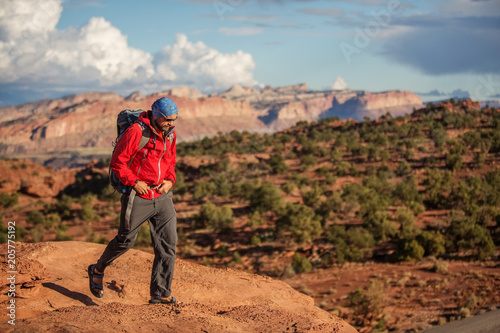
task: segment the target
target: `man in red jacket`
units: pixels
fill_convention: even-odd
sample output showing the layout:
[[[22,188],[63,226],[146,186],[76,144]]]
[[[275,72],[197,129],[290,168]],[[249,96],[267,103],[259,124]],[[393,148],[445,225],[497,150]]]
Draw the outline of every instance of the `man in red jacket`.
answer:
[[[139,228],[144,221],[148,221],[155,254],[152,270],[150,286],[151,303],[176,303],[176,299],[171,296],[171,285],[173,276],[176,253],[177,234],[176,229],[176,213],[172,199],[172,188],[176,179],[175,171],[176,157],[176,135],[174,131],[174,123],[178,116],[178,110],[176,105],[171,99],[164,97],[157,100],[152,104],[151,111],[144,112],[139,116],[139,121],[128,128],[119,139],[111,160],[111,167],[122,183],[131,190],[121,196],[121,204],[120,227],[117,235],[107,246],[97,263],[88,267],[89,283],[90,290],[93,295],[99,298],[103,297],[103,280],[105,268],[132,247],[137,237]],[[138,152],[140,139],[149,131],[149,142]]]

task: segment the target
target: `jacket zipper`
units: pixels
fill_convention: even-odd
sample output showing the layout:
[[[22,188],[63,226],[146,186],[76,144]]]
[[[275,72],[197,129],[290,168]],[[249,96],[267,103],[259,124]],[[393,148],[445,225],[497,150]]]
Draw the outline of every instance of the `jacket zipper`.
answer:
[[[161,174],[161,161],[166,151],[166,139],[162,137],[163,145],[163,150],[158,163],[158,179],[155,185],[159,185]],[[141,169],[144,159],[145,159],[147,150],[144,150],[143,158],[142,158],[137,174],[138,177]],[[153,151],[156,151],[156,137],[155,135],[153,140],[154,146]],[[150,189],[151,195],[151,199],[154,199],[154,194],[153,189]]]
[[[144,150],[143,156],[141,160],[140,165],[137,172],[137,175],[138,177],[143,164],[144,159],[145,161],[146,153],[148,151]]]
[[[166,141],[163,137],[163,150],[158,163],[158,176],[157,185],[159,185],[161,174],[161,161],[165,153],[166,149]]]

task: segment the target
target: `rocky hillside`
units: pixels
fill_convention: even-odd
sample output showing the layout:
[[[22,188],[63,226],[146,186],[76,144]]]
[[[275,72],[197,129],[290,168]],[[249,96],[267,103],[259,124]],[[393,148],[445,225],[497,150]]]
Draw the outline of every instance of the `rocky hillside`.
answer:
[[[5,293],[9,288],[6,272],[2,272],[2,279],[0,299],[3,305],[11,299],[15,300],[15,326],[6,322],[12,319],[4,315],[0,321],[0,331],[5,332],[77,332],[143,332],[147,331],[166,332],[283,332],[287,331],[352,333],[357,332],[350,325],[315,306],[311,298],[296,291],[283,282],[230,269],[213,269],[177,259],[176,263],[173,290],[177,299],[185,302],[184,306],[148,305],[150,272],[154,255],[132,249],[106,270],[104,298],[98,299],[92,296],[88,289],[87,266],[95,261],[104,249],[104,245],[81,242],[36,243],[17,244],[17,271],[15,283],[16,298],[11,298]],[[6,266],[7,243],[2,248],[2,264]]]
[[[280,279],[314,299],[317,306],[341,318],[363,332],[419,332],[427,328],[496,309],[500,303],[500,271],[500,109],[481,107],[478,102],[463,100],[430,104],[408,115],[397,117],[384,115],[373,121],[358,121],[327,118],[309,123],[302,122],[291,128],[271,135],[260,135],[236,131],[193,142],[182,142],[178,147],[177,181],[174,188],[179,240],[177,252],[179,258],[214,268],[232,268]],[[95,161],[82,170],[65,171],[36,166],[30,160],[5,160],[0,167],[0,243],[7,242],[7,221],[16,221],[16,239],[24,242],[73,241],[106,243],[116,235],[120,204],[119,197],[107,185],[107,161]],[[136,249],[153,252],[148,227],[144,224],[135,243]],[[133,316],[135,307],[119,304],[107,304],[100,309],[105,317],[111,311]],[[95,314],[89,306],[84,313],[90,318]],[[60,309],[67,312],[70,319],[77,314],[67,309]],[[251,312],[242,312],[247,317],[262,315]],[[50,320],[56,319],[56,312],[50,314]],[[72,280],[83,280],[72,273]],[[197,305],[192,309],[207,309]],[[176,317],[180,322],[188,317]]]
[[[149,109],[152,102],[161,96],[170,96],[178,105],[181,113],[176,129],[180,141],[190,141],[213,136],[220,132],[228,133],[234,130],[244,130],[255,133],[270,133],[290,127],[300,121],[311,121],[334,116],[359,119],[366,117],[375,118],[388,112],[399,115],[410,112],[416,107],[422,106],[421,98],[411,92],[395,91],[380,93],[370,93],[362,91],[311,91],[306,84],[276,88],[267,87],[260,90],[236,86],[220,94],[203,95],[197,91],[186,87],[177,88],[145,96],[137,92],[125,98],[113,93],[85,93],[62,98],[8,107],[0,109],[0,154],[10,157],[19,154],[70,151],[74,152],[91,151],[95,153],[109,154],[112,142],[116,135],[115,122],[117,112],[125,108],[136,109]]]

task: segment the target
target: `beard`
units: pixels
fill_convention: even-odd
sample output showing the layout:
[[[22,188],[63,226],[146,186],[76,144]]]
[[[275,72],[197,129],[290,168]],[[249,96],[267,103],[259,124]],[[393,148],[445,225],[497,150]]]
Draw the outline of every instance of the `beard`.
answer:
[[[170,126],[169,123],[165,123],[164,125],[160,125],[159,121],[157,120],[159,119],[155,119],[155,121],[154,119],[156,127],[160,130],[160,131],[165,132],[169,131],[171,127],[173,127],[174,126]]]

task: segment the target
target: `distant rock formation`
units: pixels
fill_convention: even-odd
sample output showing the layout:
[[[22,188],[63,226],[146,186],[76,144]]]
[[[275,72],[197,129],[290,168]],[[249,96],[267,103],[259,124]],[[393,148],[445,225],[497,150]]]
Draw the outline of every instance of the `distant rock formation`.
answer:
[[[194,89],[187,87],[179,87],[146,96],[137,91],[124,98],[114,93],[83,93],[62,98],[0,108],[0,154],[11,156],[16,154],[48,152],[86,148],[108,148],[111,152],[111,143],[116,137],[116,114],[121,110],[127,108],[148,110],[153,102],[161,96],[169,96],[177,103],[180,112],[176,130],[179,141],[189,141],[215,135],[220,132],[227,133],[233,130],[243,130],[260,133],[270,133],[288,128],[300,121],[312,121],[327,117],[337,116],[342,119],[352,118],[362,121],[364,117],[375,118],[388,112],[395,116],[410,112],[415,108],[423,107],[420,97],[413,93],[402,91],[391,91],[379,93],[371,93],[362,91],[344,90],[314,91],[308,88],[307,83],[275,88],[267,86],[261,89],[236,85],[227,90],[218,94],[204,95]]]
[[[373,120],[378,118],[383,115],[389,113],[396,117],[401,115],[410,113],[415,109],[423,107],[422,101],[420,97],[412,92],[402,91],[390,91],[386,92],[375,93],[359,92],[354,97],[347,99],[339,99],[335,98],[332,108],[322,115],[326,117],[336,116],[342,119],[350,118],[362,120],[367,117]]]
[[[268,86],[260,90],[256,90],[252,88],[245,88],[235,85],[227,91],[223,92],[219,96],[235,101],[248,101],[253,108],[257,111],[261,120],[275,132],[289,127],[302,120],[309,121],[336,116],[342,119],[351,119],[362,120],[366,117],[375,119],[389,112],[394,116],[410,113],[415,109],[423,107],[422,99],[412,92],[402,91],[393,91],[373,93],[363,91],[345,90],[311,91],[305,83],[291,86],[274,88]]]

